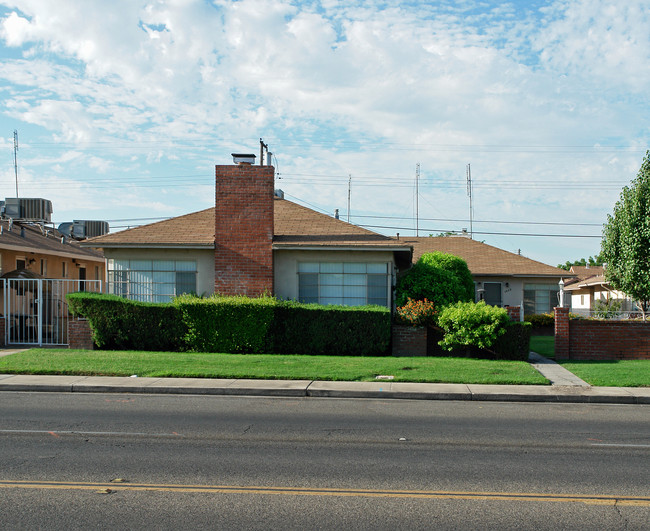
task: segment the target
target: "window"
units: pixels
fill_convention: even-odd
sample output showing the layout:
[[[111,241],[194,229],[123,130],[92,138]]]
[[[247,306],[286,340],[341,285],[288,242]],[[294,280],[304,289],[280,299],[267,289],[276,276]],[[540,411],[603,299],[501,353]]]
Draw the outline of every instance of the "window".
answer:
[[[62,262],[62,278],[67,278],[68,269],[67,265],[69,265],[65,262]]]
[[[40,262],[40,272],[41,276],[46,277],[47,275],[47,259],[41,259]]]
[[[501,307],[502,303],[502,286],[500,282],[483,282],[484,292],[484,300],[486,304]]]
[[[169,302],[172,297],[186,293],[196,293],[196,261],[155,260],[119,260],[109,259],[108,264],[108,292],[134,300],[153,302]]]
[[[552,312],[554,307],[559,304],[558,300],[559,286],[556,284],[524,284],[524,310],[525,314],[536,314]]]
[[[298,263],[299,289],[299,301],[309,303],[334,304],[353,306],[371,304],[385,306],[389,305],[390,276],[388,263],[359,263],[331,262],[315,263]]]
[[[26,260],[23,258],[17,258],[16,261],[16,269],[18,270],[25,269],[26,267]]]

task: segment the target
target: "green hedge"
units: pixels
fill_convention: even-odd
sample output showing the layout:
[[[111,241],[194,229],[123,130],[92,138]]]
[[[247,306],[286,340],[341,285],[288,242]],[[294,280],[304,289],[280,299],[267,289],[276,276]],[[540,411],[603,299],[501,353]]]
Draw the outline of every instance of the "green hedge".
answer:
[[[325,354],[334,355],[380,355],[389,353],[391,330],[390,312],[387,308],[372,306],[357,307],[310,305],[267,297],[256,298],[215,296],[207,298],[185,295],[177,298],[171,304],[161,304],[134,302],[117,296],[86,293],[68,295],[68,304],[73,313],[89,319],[94,341],[99,348],[121,350],[153,350],[176,351],[187,350],[203,352]]]
[[[384,355],[389,354],[391,334],[391,314],[387,308],[378,306],[353,307],[328,305],[302,304],[283,300],[276,307],[276,316],[274,334],[275,341],[274,350],[278,353],[342,355]]]
[[[95,344],[100,348],[107,350],[127,350],[131,349],[157,351],[184,351],[184,337],[187,331],[178,309],[170,304],[148,303],[133,301],[117,296],[83,292],[68,294],[66,298],[70,312],[74,315],[88,318]]]
[[[491,349],[494,359],[528,361],[529,356],[531,335],[533,326],[530,323],[513,321],[507,325],[505,333],[496,340]]]
[[[270,334],[273,326],[276,300],[270,297],[263,297],[255,299],[240,296],[199,298],[191,295],[184,295],[175,299],[173,303],[180,311],[187,330],[184,339],[189,350],[203,352],[258,353],[270,352],[273,346],[273,339]]]

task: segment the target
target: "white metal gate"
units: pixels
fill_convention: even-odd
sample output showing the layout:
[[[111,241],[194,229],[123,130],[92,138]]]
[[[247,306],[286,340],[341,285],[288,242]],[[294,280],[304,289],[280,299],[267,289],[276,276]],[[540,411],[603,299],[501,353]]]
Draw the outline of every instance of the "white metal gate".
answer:
[[[101,292],[101,281],[48,279],[3,279],[3,292],[5,331],[5,345],[67,345],[67,329],[69,314],[65,296],[69,293],[81,291]]]

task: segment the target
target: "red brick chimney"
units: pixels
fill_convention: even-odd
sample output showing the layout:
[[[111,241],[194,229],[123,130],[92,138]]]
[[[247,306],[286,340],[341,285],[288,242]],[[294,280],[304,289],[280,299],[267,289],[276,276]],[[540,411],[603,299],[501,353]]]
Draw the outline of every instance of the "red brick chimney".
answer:
[[[226,295],[244,295],[254,297],[266,292],[273,293],[273,263],[272,246],[274,223],[274,166],[257,166],[251,163],[255,159],[254,155],[244,155],[232,154],[237,165],[219,165],[215,166],[216,174],[215,224],[215,293]]]

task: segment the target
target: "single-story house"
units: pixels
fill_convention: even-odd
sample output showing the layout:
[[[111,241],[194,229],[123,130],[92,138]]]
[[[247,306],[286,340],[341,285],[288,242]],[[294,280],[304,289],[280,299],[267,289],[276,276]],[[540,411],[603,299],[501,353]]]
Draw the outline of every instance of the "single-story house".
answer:
[[[81,246],[102,248],[107,260],[107,284],[109,292],[140,300],[161,302],[183,292],[258,295],[267,291],[281,298],[311,302],[354,305],[372,303],[392,307],[394,288],[398,272],[406,271],[424,252],[435,250],[455,254],[466,260],[476,282],[477,299],[501,306],[524,304],[526,313],[548,312],[556,305],[559,278],[570,276],[564,271],[464,237],[406,238],[384,236],[286,200],[281,192],[274,193],[274,167],[245,163],[216,167],[216,192],[215,207],[163,221],[87,240]]]
[[[570,307],[572,312],[581,315],[590,316],[594,310],[596,301],[605,301],[616,300],[621,302],[620,311],[627,312],[635,310],[635,302],[623,292],[613,289],[606,280],[604,266],[572,266],[570,272],[576,275],[576,277],[566,282],[564,289],[570,297]]]
[[[554,307],[559,305],[559,280],[575,276],[563,270],[486,244],[472,239],[466,236],[443,236],[439,237],[405,237],[404,242],[413,246],[413,262],[417,261],[424,253],[438,251],[459,256],[466,261],[475,283],[476,293],[476,300],[484,300],[487,304],[499,306],[519,306],[523,304],[525,315],[552,312]]]

